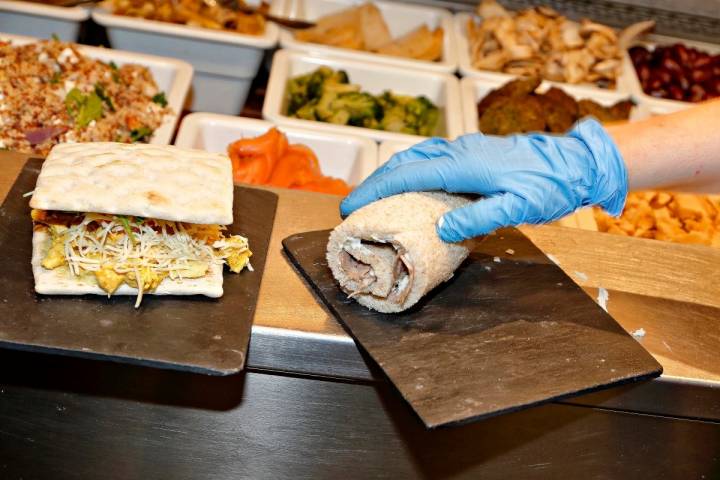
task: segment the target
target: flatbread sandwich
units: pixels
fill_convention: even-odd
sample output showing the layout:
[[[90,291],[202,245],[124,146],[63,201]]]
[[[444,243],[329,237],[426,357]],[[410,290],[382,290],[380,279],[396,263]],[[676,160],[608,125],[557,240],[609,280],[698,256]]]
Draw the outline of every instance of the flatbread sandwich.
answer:
[[[36,293],[67,295],[91,294],[106,295],[137,295],[135,307],[140,305],[144,294],[169,295],[203,295],[217,298],[223,295],[223,264],[236,274],[245,268],[251,269],[248,240],[240,235],[228,235],[225,226],[233,222],[233,190],[231,162],[225,155],[167,146],[97,142],[93,143],[59,144],[52,149],[42,167],[30,203],[33,222],[33,245],[32,264]]]

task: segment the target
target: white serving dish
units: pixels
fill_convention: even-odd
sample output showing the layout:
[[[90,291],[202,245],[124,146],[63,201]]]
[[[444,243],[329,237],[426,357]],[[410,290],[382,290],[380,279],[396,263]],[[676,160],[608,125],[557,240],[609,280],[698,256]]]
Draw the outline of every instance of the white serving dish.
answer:
[[[453,73],[457,68],[457,51],[453,29],[453,18],[451,13],[445,9],[388,1],[373,1],[382,13],[393,38],[398,38],[425,24],[432,30],[440,26],[444,29],[443,52],[441,60],[436,62],[398,57],[323,45],[295,40],[292,30],[280,29],[280,44],[284,48],[322,54],[347,57],[352,59],[411,68],[421,68],[434,71]],[[286,17],[314,21],[326,15],[346,9],[354,5],[362,4],[365,0],[288,0],[284,12]]]
[[[458,56],[459,70],[462,76],[479,78],[491,80],[500,80],[509,81],[517,77],[515,75],[499,72],[478,69],[472,66],[467,29],[468,20],[474,16],[469,13],[459,13],[455,15],[454,22],[455,39],[458,51]],[[623,72],[617,79],[616,88],[612,90],[600,88],[592,84],[583,84],[577,85],[564,82],[556,82],[560,85],[579,86],[595,89],[601,91],[608,91],[624,93],[634,93],[631,89],[633,71],[629,70],[623,60]]]
[[[381,143],[380,143],[378,151],[378,165],[381,166],[385,164],[394,154],[407,149],[414,145],[414,143],[391,141],[386,141]]]
[[[61,7],[36,3],[17,1],[0,0],[0,32],[18,35],[24,35],[29,33],[38,38],[49,39],[54,35],[64,41],[77,41],[81,23],[87,20],[90,15],[87,9],[79,7]]]
[[[157,54],[181,59],[191,64],[196,70],[188,106],[190,110],[230,114],[238,114],[245,103],[253,78],[257,75],[265,51],[276,47],[279,31],[275,24],[268,22],[264,34],[258,36],[194,27],[113,14],[103,8],[99,8],[92,11],[93,20],[106,28],[112,47],[139,52]]]
[[[465,133],[474,133],[479,131],[477,109],[477,103],[492,90],[496,89],[513,80],[513,76],[509,80],[501,79],[487,79],[467,77],[461,80],[461,95],[463,108],[464,126]],[[586,99],[593,100],[602,105],[607,106],[632,97],[630,94],[575,85],[543,81],[538,88],[538,92],[543,92],[553,86],[558,87],[577,100]],[[648,116],[645,106],[641,103],[632,108],[629,120],[634,121],[639,120]]]
[[[304,144],[313,150],[317,157],[324,175],[341,179],[352,185],[357,185],[377,168],[377,145],[370,139],[284,126],[279,127],[291,143]],[[229,144],[243,137],[253,137],[261,135],[275,125],[271,122],[247,118],[204,113],[194,113],[184,117],[174,144],[181,147],[199,149],[212,152],[226,152]]]
[[[165,93],[168,104],[173,113],[164,117],[162,125],[155,131],[149,143],[159,145],[166,145],[170,144],[184,103],[192,80],[193,71],[192,66],[185,62],[179,60],[111,49],[77,45],[80,52],[87,56],[107,63],[113,60],[117,65],[136,64],[149,68],[159,89]],[[21,45],[38,41],[37,38],[0,33],[0,39],[9,40],[14,44]]]
[[[647,102],[654,109],[653,114],[657,115],[674,112],[695,105],[691,102],[687,102],[661,98],[657,98],[646,94],[643,90],[636,71],[627,50],[624,54],[624,71],[630,73],[627,77],[627,83],[629,91],[642,102]],[[687,40],[674,37],[658,35],[646,35],[643,39],[635,41],[631,46],[643,46],[652,51],[656,47],[681,43],[687,46],[713,54],[720,54],[720,45],[718,44]]]
[[[346,70],[351,83],[360,85],[364,91],[374,94],[380,94],[387,89],[395,93],[417,96],[423,95],[440,108],[442,120],[439,135],[453,139],[462,133],[462,118],[458,80],[449,74],[403,68],[395,66],[355,61],[347,58],[323,56],[285,50],[280,50],[275,54],[263,108],[263,117],[279,124],[308,128],[315,130],[362,136],[378,141],[391,140],[411,142],[419,142],[426,137],[343,125],[337,125],[288,117],[285,113],[286,109],[285,91],[288,80],[296,76],[310,72],[321,66],[327,66],[336,70]]]

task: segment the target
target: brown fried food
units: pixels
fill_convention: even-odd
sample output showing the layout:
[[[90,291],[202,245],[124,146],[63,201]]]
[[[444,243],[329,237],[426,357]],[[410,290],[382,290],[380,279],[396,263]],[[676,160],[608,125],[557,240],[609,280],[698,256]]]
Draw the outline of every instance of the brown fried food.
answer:
[[[541,100],[544,106],[546,117],[547,131],[554,133],[563,133],[569,130],[578,118],[578,106],[576,100],[559,88],[552,87],[544,94],[538,96]]]
[[[622,101],[617,103],[612,106],[608,107],[603,106],[591,100],[583,99],[578,102],[579,118],[583,118],[587,116],[593,116],[600,122],[604,123],[622,120],[626,120],[629,116],[633,103],[629,100]]]
[[[499,88],[491,91],[478,103],[478,115],[482,116],[485,110],[497,101],[510,97],[524,96],[532,94],[536,88],[540,85],[541,81],[539,77],[527,77],[514,80],[505,84]]]
[[[483,133],[495,135],[506,135],[516,133],[536,132],[545,130],[545,123],[542,102],[535,96],[527,95],[516,97],[507,97],[497,101],[486,109],[480,119],[480,129]]]
[[[584,99],[577,101],[560,88],[552,87],[542,95],[535,92],[541,81],[538,77],[529,77],[511,81],[499,88],[491,91],[477,103],[479,127],[483,133],[501,135],[538,131],[554,133],[563,133],[572,128],[573,124],[584,117],[590,115],[602,122],[627,120],[634,105],[631,100],[623,100],[609,107],[603,106],[591,100]]]

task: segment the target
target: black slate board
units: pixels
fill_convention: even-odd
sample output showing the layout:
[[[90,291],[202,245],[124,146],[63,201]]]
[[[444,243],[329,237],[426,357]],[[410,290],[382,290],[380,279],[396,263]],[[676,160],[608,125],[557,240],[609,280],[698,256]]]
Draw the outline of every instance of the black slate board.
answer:
[[[93,295],[73,296],[36,295],[30,261],[32,229],[28,200],[21,195],[33,190],[42,164],[41,159],[29,159],[0,209],[0,249],[3,259],[0,277],[0,347],[4,347],[71,355],[219,375],[235,374],[243,368],[277,203],[277,196],[271,192],[235,186],[234,203],[235,222],[228,228],[230,232],[247,236],[254,256],[250,259],[255,272],[244,271],[239,275],[226,272],[224,276],[224,296],[218,299],[195,296],[145,296],[139,309],[134,309],[134,296],[105,297]]]
[[[573,281],[517,230],[509,229],[485,238],[456,273],[452,280],[440,286],[409,311],[395,315],[373,312],[348,299],[336,285],[325,260],[325,251],[329,231],[303,233],[286,238],[283,244],[290,259],[349,333],[376,362],[427,426],[433,427],[479,419],[619,384],[658,376],[663,368]]]

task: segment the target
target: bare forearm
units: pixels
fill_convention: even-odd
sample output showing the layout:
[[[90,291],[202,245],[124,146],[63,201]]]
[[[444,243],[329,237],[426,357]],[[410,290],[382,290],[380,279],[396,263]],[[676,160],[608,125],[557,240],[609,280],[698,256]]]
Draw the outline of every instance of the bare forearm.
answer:
[[[660,188],[699,192],[720,192],[720,99],[701,104],[685,110],[668,115],[652,117],[644,121],[611,126],[607,130],[616,143],[628,168],[629,188],[633,190]]]

